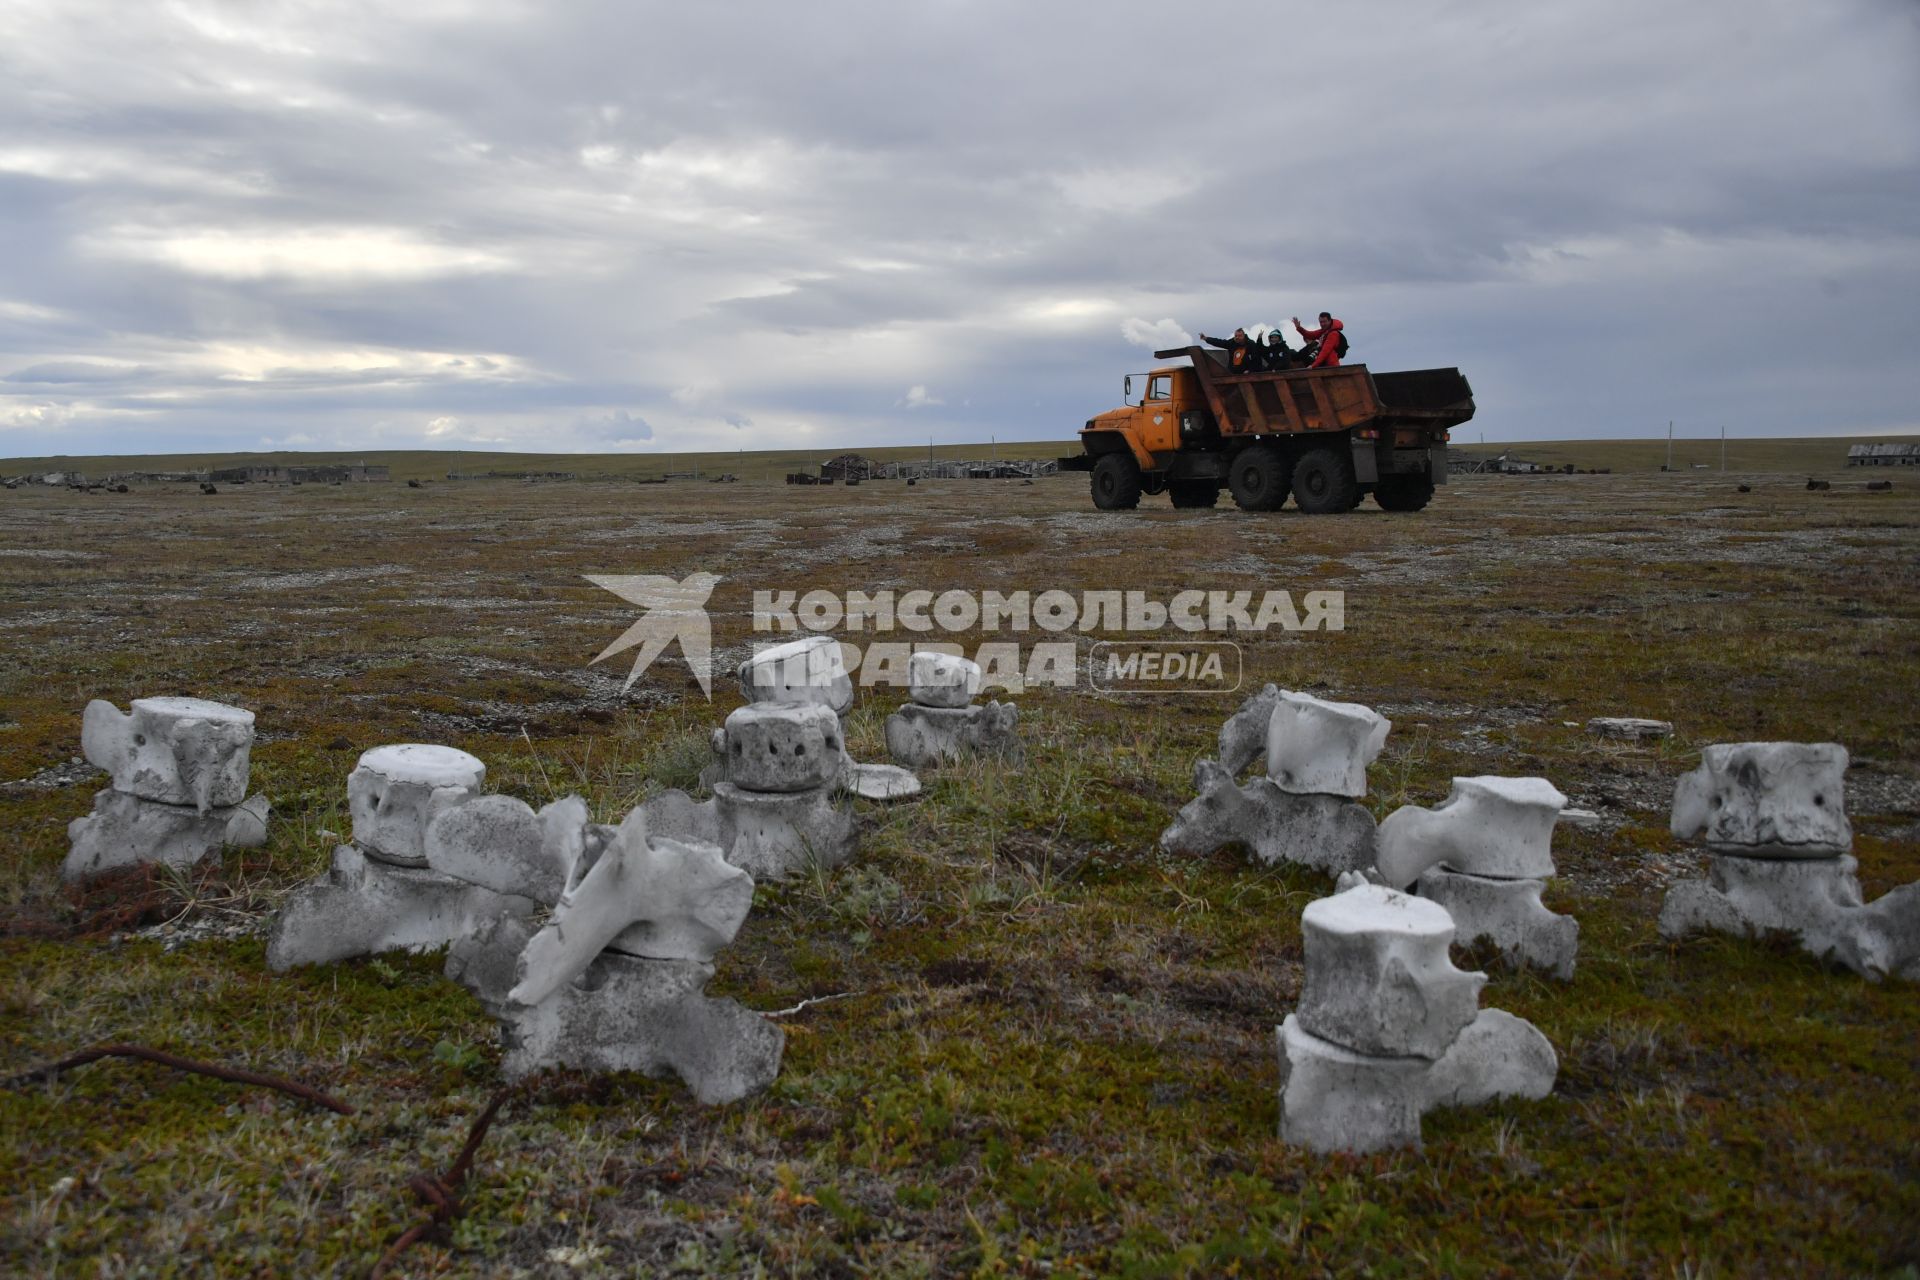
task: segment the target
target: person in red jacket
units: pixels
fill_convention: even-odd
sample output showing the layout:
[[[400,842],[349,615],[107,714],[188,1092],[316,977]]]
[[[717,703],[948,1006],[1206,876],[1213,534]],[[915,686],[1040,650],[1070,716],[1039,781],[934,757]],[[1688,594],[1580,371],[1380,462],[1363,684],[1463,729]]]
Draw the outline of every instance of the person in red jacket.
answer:
[[[1296,329],[1305,340],[1319,344],[1309,368],[1336,367],[1340,366],[1341,350],[1344,343],[1342,322],[1324,311],[1319,314],[1319,327],[1312,330],[1304,329],[1297,316],[1292,319]]]

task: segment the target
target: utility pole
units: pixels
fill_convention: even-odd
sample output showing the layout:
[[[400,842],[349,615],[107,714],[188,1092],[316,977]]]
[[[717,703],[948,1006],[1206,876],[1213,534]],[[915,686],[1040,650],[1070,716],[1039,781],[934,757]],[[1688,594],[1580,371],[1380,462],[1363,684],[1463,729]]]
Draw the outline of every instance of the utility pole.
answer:
[[[1726,428],[1723,423],[1721,435],[1720,468],[1722,473],[1726,473]]]
[[[1670,420],[1667,444],[1667,449],[1666,470],[1671,472],[1673,468],[1673,435],[1674,425],[1672,420]]]

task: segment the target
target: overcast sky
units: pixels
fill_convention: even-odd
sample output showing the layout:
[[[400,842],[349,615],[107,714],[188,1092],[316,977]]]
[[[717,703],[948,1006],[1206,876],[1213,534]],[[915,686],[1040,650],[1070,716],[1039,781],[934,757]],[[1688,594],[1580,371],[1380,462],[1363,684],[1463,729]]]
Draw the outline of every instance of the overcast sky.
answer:
[[[1332,310],[1349,324],[1355,358],[1381,369],[1458,365],[1473,382],[1480,414],[1455,440],[1664,435],[1870,433],[1920,430],[1920,4],[1912,0],[1363,0],[1213,4],[935,0],[867,4],[707,2],[0,0],[0,455],[282,448],[727,449],[1068,438],[1160,344]]]

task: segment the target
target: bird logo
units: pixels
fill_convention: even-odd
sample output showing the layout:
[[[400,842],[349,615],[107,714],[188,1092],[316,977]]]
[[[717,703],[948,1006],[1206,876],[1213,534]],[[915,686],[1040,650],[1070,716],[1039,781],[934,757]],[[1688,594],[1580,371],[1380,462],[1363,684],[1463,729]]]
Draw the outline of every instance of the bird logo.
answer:
[[[711,701],[711,622],[704,607],[720,577],[706,572],[695,572],[679,582],[663,575],[585,575],[588,581],[648,611],[588,664],[592,665],[637,645],[641,648],[622,687],[623,694],[672,641],[678,640],[683,654],[704,695]]]

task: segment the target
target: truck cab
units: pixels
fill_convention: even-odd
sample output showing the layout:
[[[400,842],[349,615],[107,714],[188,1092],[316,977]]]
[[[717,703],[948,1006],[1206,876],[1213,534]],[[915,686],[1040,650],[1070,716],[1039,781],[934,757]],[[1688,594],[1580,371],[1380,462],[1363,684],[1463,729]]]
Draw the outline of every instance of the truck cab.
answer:
[[[1082,433],[1117,432],[1144,473],[1163,470],[1169,457],[1191,437],[1198,434],[1207,416],[1205,401],[1191,367],[1162,367],[1147,373],[1127,375],[1123,384],[1123,407],[1111,410],[1087,422]]]

